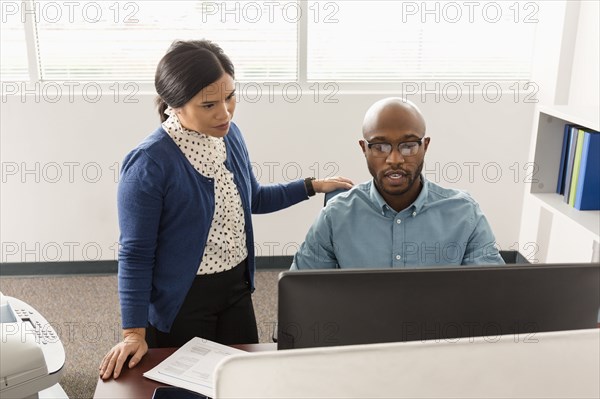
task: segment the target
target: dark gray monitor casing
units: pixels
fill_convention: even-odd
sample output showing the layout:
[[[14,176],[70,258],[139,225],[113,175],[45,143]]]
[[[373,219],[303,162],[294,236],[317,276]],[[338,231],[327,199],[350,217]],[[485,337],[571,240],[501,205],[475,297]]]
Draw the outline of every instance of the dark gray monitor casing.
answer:
[[[280,274],[278,292],[278,349],[284,349],[423,340],[455,340],[460,337],[485,337],[492,342],[501,335],[514,334],[516,340],[534,340],[536,332],[597,328],[600,303],[600,263],[589,264],[536,264],[501,266],[473,266],[402,269],[353,269],[285,271]]]

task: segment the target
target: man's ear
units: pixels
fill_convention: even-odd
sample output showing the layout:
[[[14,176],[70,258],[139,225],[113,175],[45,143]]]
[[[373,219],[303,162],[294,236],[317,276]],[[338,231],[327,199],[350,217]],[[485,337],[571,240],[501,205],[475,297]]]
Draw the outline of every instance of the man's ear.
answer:
[[[361,148],[364,155],[366,156],[366,149],[367,151],[366,142],[362,139],[358,141],[359,144]]]
[[[430,141],[430,137],[426,137],[424,141],[424,151],[426,152],[428,148]]]

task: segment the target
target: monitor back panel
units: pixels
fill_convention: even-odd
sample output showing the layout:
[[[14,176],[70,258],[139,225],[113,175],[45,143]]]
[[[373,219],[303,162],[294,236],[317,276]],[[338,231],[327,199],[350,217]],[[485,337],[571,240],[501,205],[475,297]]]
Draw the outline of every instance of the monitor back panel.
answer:
[[[557,265],[520,265],[493,267],[459,267],[415,269],[290,271],[281,273],[279,283],[278,326],[278,349],[283,349],[439,339],[450,340],[462,337],[484,336],[493,339],[501,335],[514,334],[516,339],[531,338],[538,332],[593,328],[598,326],[598,312],[600,305],[600,264]]]

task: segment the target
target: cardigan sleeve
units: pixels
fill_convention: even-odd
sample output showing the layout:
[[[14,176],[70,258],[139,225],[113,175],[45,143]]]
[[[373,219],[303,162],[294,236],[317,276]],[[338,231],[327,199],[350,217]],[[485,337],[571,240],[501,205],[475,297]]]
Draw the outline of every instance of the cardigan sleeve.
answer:
[[[128,155],[124,162],[118,187],[117,202],[120,233],[120,242],[118,266],[118,282],[123,328],[132,328],[147,327],[148,321],[148,314],[159,225],[163,202],[163,196],[160,183],[163,179],[163,172],[158,166],[146,153],[143,149],[137,149]]]
[[[309,198],[307,194],[303,180],[298,180],[283,184],[277,184],[261,185],[256,179],[253,173],[251,175],[252,197],[252,213],[258,214],[274,212],[286,208]]]

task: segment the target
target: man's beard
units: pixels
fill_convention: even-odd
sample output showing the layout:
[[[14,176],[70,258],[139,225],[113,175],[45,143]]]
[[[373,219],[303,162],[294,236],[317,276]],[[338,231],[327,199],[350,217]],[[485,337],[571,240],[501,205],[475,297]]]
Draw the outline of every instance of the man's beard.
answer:
[[[378,176],[375,180],[376,186],[380,193],[384,192],[390,195],[397,196],[403,195],[407,192],[416,184],[417,184],[423,168],[424,166],[424,159],[418,166],[414,173],[409,173],[401,169],[397,169],[403,171],[407,173],[406,175],[407,183],[406,187],[399,192],[397,188],[393,191],[386,190],[385,186],[382,182],[383,177]]]

